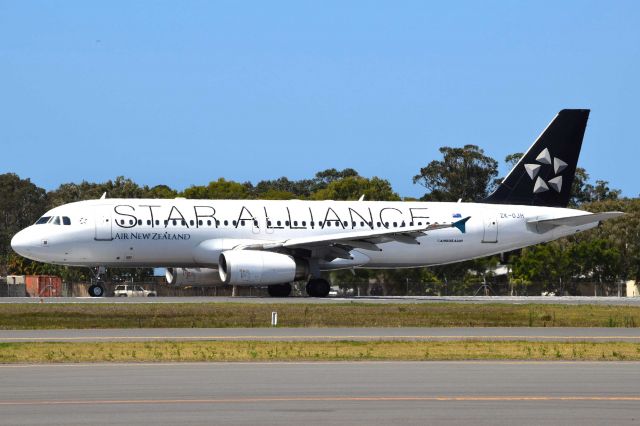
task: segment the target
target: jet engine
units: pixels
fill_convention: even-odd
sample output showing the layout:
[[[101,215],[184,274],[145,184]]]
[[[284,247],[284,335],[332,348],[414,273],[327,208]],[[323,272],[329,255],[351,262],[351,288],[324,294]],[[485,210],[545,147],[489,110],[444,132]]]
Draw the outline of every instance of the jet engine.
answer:
[[[191,286],[215,286],[223,284],[219,276],[218,270],[207,268],[167,268],[166,270],[165,277],[168,284],[176,287]]]
[[[234,285],[268,285],[288,283],[307,278],[309,271],[308,265],[306,261],[284,254],[265,251],[249,250],[233,250],[221,252],[219,259],[219,273],[222,283]]]

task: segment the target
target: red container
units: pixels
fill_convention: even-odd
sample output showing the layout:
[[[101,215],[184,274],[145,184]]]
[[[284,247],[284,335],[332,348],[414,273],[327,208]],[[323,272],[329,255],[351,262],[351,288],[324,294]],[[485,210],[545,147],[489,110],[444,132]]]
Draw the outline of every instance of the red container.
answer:
[[[34,275],[29,275],[25,277],[26,291],[27,295],[31,297],[60,297],[62,294],[62,282],[61,278],[56,276]]]

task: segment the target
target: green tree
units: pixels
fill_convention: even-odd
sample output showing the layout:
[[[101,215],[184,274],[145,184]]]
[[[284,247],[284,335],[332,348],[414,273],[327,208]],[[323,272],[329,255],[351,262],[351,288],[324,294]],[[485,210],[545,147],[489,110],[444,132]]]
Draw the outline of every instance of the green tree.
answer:
[[[149,189],[141,187],[130,179],[122,176],[118,176],[113,180],[109,180],[103,183],[91,183],[83,180],[80,184],[70,183],[66,183],[61,185],[55,190],[48,193],[48,203],[50,209],[67,203],[86,200],[99,199],[105,192],[107,198],[144,198],[148,196]]]
[[[220,178],[216,181],[212,181],[206,186],[191,186],[183,191],[182,196],[192,199],[248,199],[253,197],[248,186],[234,181],[228,181],[223,178]]]
[[[413,182],[424,186],[428,191],[422,199],[429,201],[455,201],[459,199],[466,201],[477,201],[487,196],[494,188],[498,164],[494,159],[485,155],[483,150],[475,145],[466,145],[461,148],[442,147],[438,150],[443,154],[443,159],[430,162],[426,167],[421,168],[420,173],[413,177]]]
[[[156,186],[149,188],[145,186],[143,189],[144,193],[144,198],[165,199],[169,199],[174,198],[178,195],[177,191],[171,188],[166,185],[156,185]]]
[[[530,284],[535,283],[542,289],[546,291],[561,294],[565,291],[567,285],[571,283],[573,278],[577,274],[577,269],[568,246],[569,244],[566,239],[560,240],[529,247],[522,250],[520,256],[514,257],[512,267],[513,278],[522,280]]]
[[[4,260],[10,252],[10,241],[14,234],[20,230],[34,223],[46,210],[46,193],[44,189],[40,188],[34,184],[28,179],[22,179],[17,175],[12,173],[0,174],[0,255]]]
[[[312,199],[321,200],[357,200],[364,194],[366,200],[387,201],[397,201],[401,199],[393,190],[389,182],[378,177],[366,178],[359,176],[349,176],[330,182],[325,189],[321,189],[312,194]]]

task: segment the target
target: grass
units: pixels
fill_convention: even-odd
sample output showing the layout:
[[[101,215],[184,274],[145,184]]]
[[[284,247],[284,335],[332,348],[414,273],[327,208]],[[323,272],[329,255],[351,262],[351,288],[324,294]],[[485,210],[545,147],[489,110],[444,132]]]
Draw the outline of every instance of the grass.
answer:
[[[89,362],[201,362],[205,361],[230,362],[263,361],[348,361],[371,360],[409,360],[413,361],[446,360],[588,360],[606,361],[640,360],[640,344],[621,342],[596,343],[586,342],[465,341],[445,342],[403,342],[391,341],[369,342],[352,342],[346,341],[330,342],[192,341],[180,342],[114,342],[92,343],[57,343],[49,342],[27,343],[5,343],[0,346],[0,363],[66,363]]]
[[[420,304],[364,304],[360,303],[328,304],[259,304],[255,303],[151,304],[44,304],[0,304],[0,329],[55,329],[78,328],[195,328],[270,327],[271,311],[278,311],[279,326],[284,327],[513,327],[636,327],[640,326],[640,307],[630,306],[525,304],[468,304],[454,303]]]

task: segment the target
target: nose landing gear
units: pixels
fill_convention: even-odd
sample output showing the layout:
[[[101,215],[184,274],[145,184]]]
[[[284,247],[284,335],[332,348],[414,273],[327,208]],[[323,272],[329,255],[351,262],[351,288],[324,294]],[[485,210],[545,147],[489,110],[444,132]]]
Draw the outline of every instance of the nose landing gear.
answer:
[[[91,280],[91,284],[88,290],[90,297],[103,297],[105,293],[104,282],[101,278],[104,273],[106,272],[106,268],[102,266],[98,266],[100,267],[90,268],[93,276]]]
[[[100,297],[104,296],[104,292],[105,292],[103,285],[105,283],[101,282],[97,282],[96,284],[91,285],[88,289],[89,295],[92,297]]]

